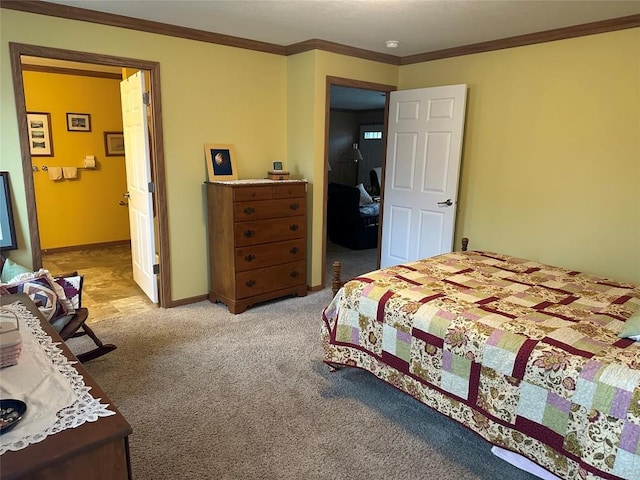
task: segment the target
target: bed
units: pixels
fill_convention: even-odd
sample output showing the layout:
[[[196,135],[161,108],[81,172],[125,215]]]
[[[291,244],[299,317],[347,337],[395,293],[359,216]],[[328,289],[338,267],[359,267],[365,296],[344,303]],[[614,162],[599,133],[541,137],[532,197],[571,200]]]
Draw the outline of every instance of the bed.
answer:
[[[563,479],[640,479],[640,343],[619,336],[627,319],[640,309],[640,287],[497,253],[464,250],[371,272],[340,285],[339,265],[334,266],[334,298],[322,313],[323,360],[331,367],[350,366],[364,369],[441,413],[463,424],[496,446],[521,455]]]

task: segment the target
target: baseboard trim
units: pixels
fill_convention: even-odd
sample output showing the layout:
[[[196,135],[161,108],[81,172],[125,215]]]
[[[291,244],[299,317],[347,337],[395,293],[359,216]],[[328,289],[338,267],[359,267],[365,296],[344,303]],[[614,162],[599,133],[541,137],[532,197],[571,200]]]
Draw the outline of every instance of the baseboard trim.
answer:
[[[130,240],[118,240],[120,241],[104,242],[97,243],[69,246],[43,249],[40,251],[44,254],[51,253],[58,253],[77,250],[93,249],[97,249],[110,247],[115,246],[128,245],[132,244]]]
[[[172,300],[168,303],[167,308],[171,308],[190,304],[199,302],[208,299],[208,295],[208,294],[191,297],[185,298],[177,300]]]
[[[186,305],[199,302],[205,300],[209,298],[207,294],[203,295],[185,298],[177,300],[173,300],[169,302],[166,308],[169,308]],[[322,290],[327,287],[319,286],[311,287],[307,286],[307,290],[310,292],[314,292]]]

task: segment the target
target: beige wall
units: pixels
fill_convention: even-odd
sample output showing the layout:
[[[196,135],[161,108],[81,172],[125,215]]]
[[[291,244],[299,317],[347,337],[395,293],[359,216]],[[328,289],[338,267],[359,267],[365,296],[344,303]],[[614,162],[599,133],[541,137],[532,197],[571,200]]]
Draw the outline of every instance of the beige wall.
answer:
[[[456,237],[469,236],[472,248],[499,251],[640,284],[640,28],[400,67],[400,89],[462,83],[468,84],[468,106]]]

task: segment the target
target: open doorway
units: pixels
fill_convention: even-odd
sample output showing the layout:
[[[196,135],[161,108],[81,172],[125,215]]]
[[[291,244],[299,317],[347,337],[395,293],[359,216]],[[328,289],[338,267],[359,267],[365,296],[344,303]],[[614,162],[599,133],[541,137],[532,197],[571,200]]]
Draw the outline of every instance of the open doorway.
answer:
[[[385,136],[388,107],[388,94],[396,87],[335,77],[327,77],[326,133],[325,153],[327,170],[325,185],[325,206],[324,265],[323,278],[327,281],[327,272],[333,260],[341,260],[345,279],[377,268],[379,261],[379,244],[381,220],[381,190],[373,183],[371,171],[375,171],[378,182],[381,186],[384,167],[386,140]]]
[[[154,189],[153,198],[155,206],[158,262],[161,267],[158,277],[158,304],[162,307],[171,306],[168,231],[166,208],[166,196],[164,158],[162,143],[162,131],[159,74],[159,66],[157,62],[109,56],[19,44],[10,44],[14,88],[22,157],[23,173],[25,187],[33,268],[40,268],[42,264],[42,253],[33,178],[33,167],[28,134],[24,84],[23,77],[22,57],[26,56],[64,61],[85,63],[145,71],[149,73],[151,113],[150,124],[151,172]]]

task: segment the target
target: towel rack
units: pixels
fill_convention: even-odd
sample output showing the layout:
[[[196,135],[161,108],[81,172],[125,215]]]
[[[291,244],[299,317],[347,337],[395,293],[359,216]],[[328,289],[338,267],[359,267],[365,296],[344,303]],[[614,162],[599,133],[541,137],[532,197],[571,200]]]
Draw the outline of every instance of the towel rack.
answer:
[[[79,167],[75,167],[79,170],[97,170],[97,168]],[[39,169],[45,172],[48,171],[48,166],[46,165],[44,165]],[[35,172],[39,171],[38,167],[36,166],[32,166],[32,171]]]

